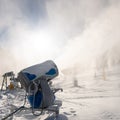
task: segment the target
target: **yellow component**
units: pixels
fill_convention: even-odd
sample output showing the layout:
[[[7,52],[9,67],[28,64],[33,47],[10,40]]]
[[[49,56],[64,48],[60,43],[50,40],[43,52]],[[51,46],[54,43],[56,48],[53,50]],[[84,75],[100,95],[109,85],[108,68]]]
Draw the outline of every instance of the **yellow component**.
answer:
[[[12,90],[14,89],[14,85],[11,81],[10,84],[8,87],[11,91]]]

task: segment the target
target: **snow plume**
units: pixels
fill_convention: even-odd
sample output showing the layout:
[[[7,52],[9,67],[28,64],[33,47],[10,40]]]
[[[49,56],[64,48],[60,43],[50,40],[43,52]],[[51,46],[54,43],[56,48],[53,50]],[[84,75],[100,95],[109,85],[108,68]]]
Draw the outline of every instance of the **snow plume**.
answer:
[[[15,0],[1,0],[0,3],[0,53],[1,58],[0,61],[0,74],[2,74],[5,72],[11,71],[12,70],[18,72],[25,67],[30,65],[39,63],[46,60],[47,59],[54,59],[58,53],[58,49],[57,48],[54,44],[54,38],[53,34],[48,27],[49,26],[48,21],[46,8],[45,1],[43,0],[37,0],[33,1],[29,0],[19,0],[21,1]]]
[[[94,10],[91,12],[95,13],[99,13],[94,16],[95,17],[88,16],[90,17],[87,16],[84,21],[84,29],[79,33],[73,37],[68,41],[67,42],[67,46],[66,44],[64,51],[63,49],[63,54],[59,57],[58,61],[64,61],[63,65],[62,67],[67,68],[72,66],[75,67],[79,67],[79,69],[83,69],[81,71],[85,69],[87,70],[90,68],[94,68],[97,66],[102,67],[101,63],[102,64],[104,64],[105,60],[103,59],[105,59],[110,63],[105,63],[111,65],[113,60],[116,59],[116,61],[120,61],[120,56],[118,51],[120,51],[120,34],[119,30],[120,24],[120,2],[118,1],[108,1],[107,5],[105,7],[101,8],[100,7],[101,11],[99,11],[99,8],[98,8],[95,3],[96,8],[97,9],[93,8]],[[70,17],[73,17],[75,13],[72,16],[72,12]],[[84,10],[89,10],[89,7]],[[73,32],[77,29],[73,28],[75,29],[71,32]],[[80,14],[79,16],[75,16],[77,17],[81,16]],[[118,47],[115,49],[113,48]],[[95,4],[94,3],[90,3],[93,4]],[[90,13],[90,12],[91,11],[87,12]],[[78,20],[79,22],[78,18],[76,21]],[[68,22],[69,24],[69,19]],[[116,51],[117,49],[117,53]]]
[[[17,72],[27,66],[34,64],[39,63],[47,59],[53,59],[61,69],[68,68],[75,66],[79,66],[83,69],[88,69],[88,67],[92,67],[101,54],[108,50],[113,48],[117,43],[118,47],[119,40],[119,36],[120,16],[119,12],[120,7],[119,0],[87,0],[34,0],[36,1],[28,0],[1,0],[0,3],[0,51],[1,59],[0,70],[0,74],[3,74],[3,72],[14,70]],[[114,51],[106,55],[111,57]]]

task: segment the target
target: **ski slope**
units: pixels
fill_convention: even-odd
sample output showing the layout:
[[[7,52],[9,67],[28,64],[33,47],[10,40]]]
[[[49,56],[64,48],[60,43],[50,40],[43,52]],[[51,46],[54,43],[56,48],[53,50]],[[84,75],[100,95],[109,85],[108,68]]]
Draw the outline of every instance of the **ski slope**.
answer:
[[[74,86],[74,75],[68,75],[70,76],[64,75],[59,81],[57,80],[53,82],[56,88],[57,87],[62,87],[64,91],[56,93],[57,100],[58,99],[63,100],[63,104],[60,110],[60,114],[58,118],[56,119],[55,119],[53,115],[49,116],[47,112],[43,114],[40,116],[34,116],[31,112],[31,110],[27,110],[19,112],[12,116],[9,120],[111,120],[111,119],[116,120],[120,120],[120,109],[119,105],[120,97],[120,73],[118,67],[116,70],[116,68],[106,72],[106,77],[105,81],[103,78],[103,74],[99,72],[95,75],[91,73],[92,74],[77,75],[76,78],[78,82],[78,86]],[[13,91],[1,92],[0,99],[0,117],[1,119],[8,114],[18,107],[22,106],[24,103],[24,97],[25,93],[24,90],[18,90],[20,89]],[[26,106],[29,107],[29,103],[27,102]]]

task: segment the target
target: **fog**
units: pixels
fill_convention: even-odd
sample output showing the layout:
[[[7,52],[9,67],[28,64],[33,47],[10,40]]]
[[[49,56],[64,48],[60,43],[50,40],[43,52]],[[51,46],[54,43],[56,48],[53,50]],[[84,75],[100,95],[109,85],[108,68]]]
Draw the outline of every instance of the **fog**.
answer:
[[[77,69],[79,68],[89,70],[87,69],[99,68],[105,64],[109,67],[119,64],[120,60],[120,39],[119,41],[120,36],[119,32],[120,24],[120,4],[119,0],[90,0],[43,0],[34,0],[36,1],[28,0],[1,0],[0,3],[0,76],[5,72],[13,70],[17,73],[18,72],[25,67],[35,64],[40,63],[48,59],[51,59],[55,61],[61,70],[65,69],[69,69],[73,67]]]

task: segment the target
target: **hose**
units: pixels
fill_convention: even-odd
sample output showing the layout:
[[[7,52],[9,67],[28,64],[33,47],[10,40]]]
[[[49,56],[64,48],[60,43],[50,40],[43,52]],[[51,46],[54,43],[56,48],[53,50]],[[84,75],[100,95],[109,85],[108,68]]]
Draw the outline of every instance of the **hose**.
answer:
[[[39,91],[38,86],[34,81],[29,85],[29,87],[28,87],[28,96],[30,94],[31,95],[31,93],[33,94],[33,103],[32,103],[32,114],[36,116],[40,116],[43,113],[43,109],[41,109],[41,112],[39,114],[35,114],[35,110],[34,110],[35,104],[34,103],[35,103],[35,96],[36,96],[36,94]],[[33,87],[34,86],[34,87]],[[33,87],[33,88],[32,87]]]

